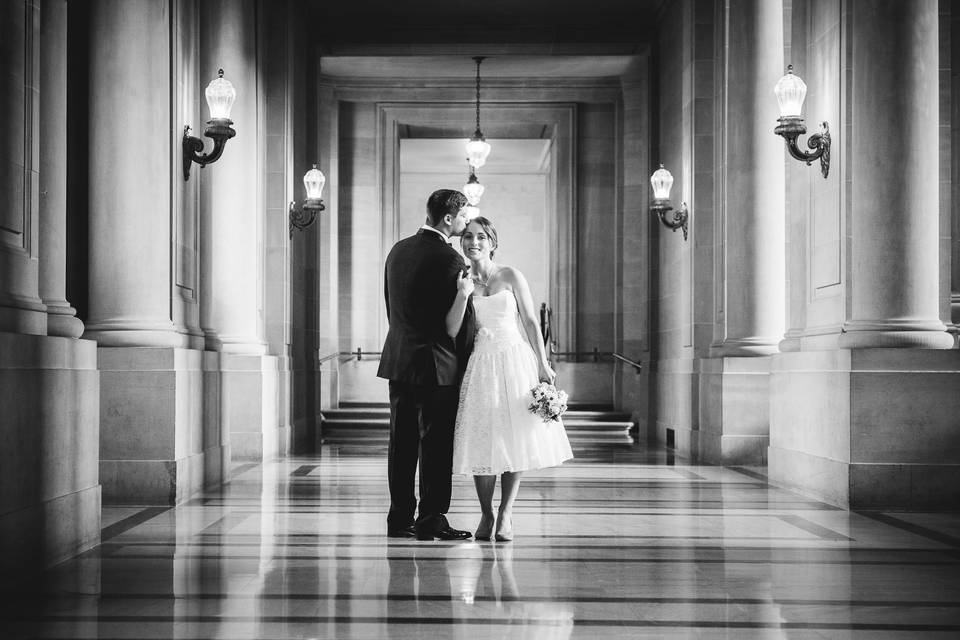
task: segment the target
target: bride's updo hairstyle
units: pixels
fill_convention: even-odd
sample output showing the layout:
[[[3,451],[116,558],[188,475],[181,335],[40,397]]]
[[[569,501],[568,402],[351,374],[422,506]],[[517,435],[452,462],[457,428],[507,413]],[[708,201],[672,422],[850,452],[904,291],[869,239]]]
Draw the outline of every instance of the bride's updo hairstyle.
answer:
[[[481,216],[477,216],[468,221],[467,226],[474,223],[479,224],[487,236],[492,246],[489,257],[492,259],[498,246],[498,237],[496,229],[488,218]],[[463,236],[461,236],[461,246],[463,242]]]

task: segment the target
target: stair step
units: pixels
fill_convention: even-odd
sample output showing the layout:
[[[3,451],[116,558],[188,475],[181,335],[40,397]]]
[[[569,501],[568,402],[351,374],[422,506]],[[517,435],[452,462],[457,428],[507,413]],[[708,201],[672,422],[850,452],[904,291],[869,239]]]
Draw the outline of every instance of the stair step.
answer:
[[[330,445],[386,445],[389,438],[389,410],[373,411],[369,409],[350,408],[323,412],[322,443]],[[618,412],[594,411],[568,411],[563,420],[566,432],[573,446],[617,444],[631,444],[634,440],[630,434],[633,424],[626,415]]]

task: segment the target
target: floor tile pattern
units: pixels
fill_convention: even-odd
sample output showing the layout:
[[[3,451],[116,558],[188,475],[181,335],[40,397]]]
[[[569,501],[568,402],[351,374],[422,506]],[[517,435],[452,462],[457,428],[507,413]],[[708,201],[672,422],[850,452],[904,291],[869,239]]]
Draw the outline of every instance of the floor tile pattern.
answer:
[[[319,457],[238,466],[230,484],[175,507],[104,508],[102,545],[53,569],[41,591],[16,593],[3,600],[0,638],[159,639],[418,638],[565,640],[569,638],[870,638],[960,638],[960,514],[851,513],[768,485],[762,469],[693,466],[662,452],[626,447],[580,451],[576,461],[525,476],[514,515],[514,542],[423,542],[385,538],[386,460],[381,449],[329,448]],[[456,478],[450,520],[458,528],[474,529],[479,519],[471,479]]]

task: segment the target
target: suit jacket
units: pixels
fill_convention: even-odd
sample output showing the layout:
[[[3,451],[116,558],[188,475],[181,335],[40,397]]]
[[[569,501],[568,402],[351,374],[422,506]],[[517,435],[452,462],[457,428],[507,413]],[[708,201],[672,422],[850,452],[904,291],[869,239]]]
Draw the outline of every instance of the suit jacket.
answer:
[[[417,234],[397,242],[386,258],[384,292],[389,328],[383,348],[377,375],[386,379],[414,384],[447,386],[459,384],[472,343],[474,331],[472,305],[468,305],[463,328],[454,341],[446,332],[446,315],[456,296],[456,283],[466,268],[463,258],[438,235],[430,231],[420,230]]]

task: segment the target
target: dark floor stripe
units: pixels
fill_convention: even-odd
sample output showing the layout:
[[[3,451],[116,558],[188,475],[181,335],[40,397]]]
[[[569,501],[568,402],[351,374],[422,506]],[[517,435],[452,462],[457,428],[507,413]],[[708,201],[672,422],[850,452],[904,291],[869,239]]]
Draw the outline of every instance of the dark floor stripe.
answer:
[[[673,535],[654,536],[650,535],[562,534],[523,534],[523,540],[530,540],[540,539],[633,540],[642,541],[649,540],[754,540],[758,542],[811,542],[810,537],[777,537],[763,536],[749,537],[745,536],[735,537],[726,536],[722,533],[715,535],[691,536]],[[339,540],[372,539],[382,540],[391,546],[412,544],[388,538],[383,534],[284,533],[280,534],[284,538],[333,539]],[[259,539],[263,536],[258,533],[247,533],[237,532],[225,537],[218,536],[216,538],[226,540],[251,537]],[[443,546],[458,546],[463,543],[449,543]],[[202,533],[194,535],[202,536],[207,535]],[[414,547],[421,543],[413,543]],[[439,546],[440,542],[434,545]]]
[[[249,463],[243,463],[231,468],[229,473],[231,478],[233,478],[247,471],[262,465],[259,463],[251,462]]]
[[[773,598],[699,597],[587,596],[564,595],[504,597],[475,595],[474,602],[492,602],[598,604],[667,604],[737,605],[752,606],[806,606],[854,608],[884,608],[895,607],[916,609],[923,608],[960,608],[960,601],[865,600]],[[320,601],[425,602],[459,602],[459,597],[449,594],[351,594],[314,592],[249,594],[245,593],[152,593],[102,592],[101,593],[76,595],[61,593],[38,595],[21,594],[7,597],[8,602],[35,601],[40,596],[46,601],[81,601],[85,599],[116,600],[207,600],[258,601],[263,600]]]
[[[229,532],[235,527],[248,520],[253,515],[248,513],[239,513],[231,512],[204,528],[199,535],[215,535],[220,536]]]
[[[854,541],[854,539],[813,522],[806,518],[796,515],[776,515],[777,518],[791,525],[801,529],[826,540]]]
[[[894,554],[946,556],[952,558],[959,558],[960,554],[949,549],[873,547],[851,548],[847,546],[797,546],[769,547],[770,540],[763,539],[763,545],[722,545],[657,544],[642,549],[633,544],[536,544],[535,549],[564,550],[600,550],[619,551],[672,550],[708,552],[742,552],[776,554],[841,554],[847,557],[854,555]],[[218,535],[219,540],[208,542],[161,542],[144,542],[138,541],[105,543],[100,547],[104,549],[174,548],[178,551],[191,548],[260,549],[262,542],[229,542]],[[339,548],[362,549],[373,549],[424,548],[422,542],[410,542],[394,540],[379,542],[353,542],[347,535],[344,539],[320,542],[286,542],[272,538],[270,547],[311,549],[334,546]],[[464,544],[459,542],[432,544],[428,548],[455,548]],[[810,542],[810,538],[800,538],[795,540]],[[517,548],[531,549],[524,545],[517,545]]]
[[[960,548],[960,538],[891,516],[885,513],[865,511],[856,511],[857,514],[894,527],[907,532],[953,547]]]
[[[318,465],[302,465],[293,471],[290,475],[292,477],[303,477],[307,476],[314,470],[320,466]]]
[[[791,560],[762,557],[736,559],[724,557],[716,558],[636,558],[608,557],[574,558],[525,558],[513,558],[513,563],[560,564],[583,564],[586,560],[592,564],[604,563],[615,564],[725,564],[730,565],[749,564],[794,565],[883,566],[930,566],[943,567],[960,565],[960,560],[952,561],[941,560],[935,561],[864,560],[842,559],[836,560],[807,558]],[[420,563],[448,563],[449,559],[445,557],[430,557],[395,555],[288,555],[274,554],[269,557],[271,561],[349,562],[362,561],[406,561]],[[102,559],[124,562],[131,560],[147,560],[168,562],[173,559],[182,560],[241,561],[259,562],[263,559],[258,555],[220,554],[190,554],[175,552],[171,554],[112,554]]]
[[[160,514],[173,509],[173,506],[158,506],[156,507],[149,507],[102,529],[101,530],[101,542],[109,540],[137,526],[146,522]]]
[[[417,625],[439,625],[456,627],[470,625],[490,626],[597,627],[706,628],[731,629],[788,629],[874,631],[960,631],[960,624],[894,624],[870,623],[790,622],[734,621],[723,620],[589,619],[559,618],[555,619],[518,617],[514,618],[486,618],[367,616],[274,616],[264,615],[242,616],[209,616],[203,615],[161,616],[149,615],[137,616],[121,615],[115,616],[86,615],[82,616],[58,616],[13,618],[22,621],[125,623],[203,623],[318,624],[332,623],[350,625],[364,624]]]

